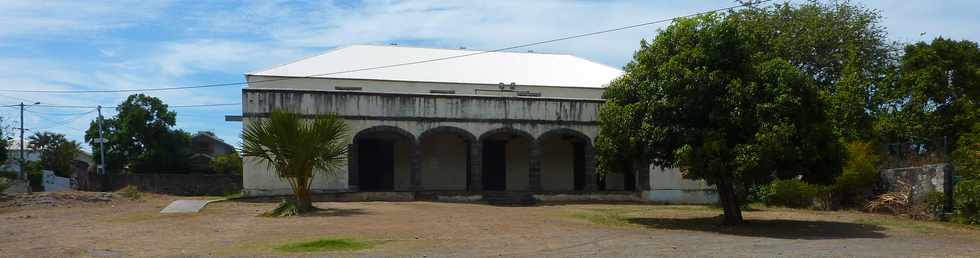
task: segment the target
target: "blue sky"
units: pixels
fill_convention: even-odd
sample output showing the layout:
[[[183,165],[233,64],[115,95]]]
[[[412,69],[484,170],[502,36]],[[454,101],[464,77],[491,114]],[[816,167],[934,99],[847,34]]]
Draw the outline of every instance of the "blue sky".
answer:
[[[348,44],[398,44],[437,47],[491,49],[684,15],[733,5],[734,1],[316,1],[87,1],[0,1],[0,88],[50,90],[151,88],[244,81],[244,73],[280,64]],[[940,36],[956,39],[980,40],[979,18],[980,1],[898,1],[872,0],[855,2],[881,11],[891,39],[900,42],[912,42]],[[627,62],[640,39],[653,37],[660,26],[650,26],[585,38],[532,47],[533,51],[570,53],[619,68]],[[89,109],[32,107],[25,115],[25,128],[58,132],[80,141],[88,124],[96,115]],[[223,121],[223,115],[241,114],[238,106],[200,108],[178,108],[178,127],[191,132],[211,130],[230,143],[239,144],[240,123]],[[0,105],[37,101],[51,105],[114,106],[130,93],[66,94],[11,93],[1,92]],[[171,105],[183,105],[240,102],[240,86],[150,93]],[[19,115],[15,108],[0,108],[4,123],[13,126]],[[105,109],[105,115],[112,116],[115,110]]]

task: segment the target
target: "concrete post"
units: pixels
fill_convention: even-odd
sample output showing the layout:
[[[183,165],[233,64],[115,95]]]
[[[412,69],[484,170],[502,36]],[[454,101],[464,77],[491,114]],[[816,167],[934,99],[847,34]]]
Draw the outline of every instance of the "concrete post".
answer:
[[[637,185],[638,183],[637,191],[647,191],[651,190],[650,171],[650,163],[646,162],[640,162],[641,165],[642,166],[636,169],[637,177]]]
[[[642,161],[635,161],[633,169],[634,169],[635,187],[635,191],[646,191],[651,189],[650,174],[650,163]]]
[[[539,140],[535,139],[531,141],[530,146],[529,157],[529,182],[528,186],[530,191],[539,191],[542,189],[541,182],[541,149]]]
[[[585,144],[584,148],[585,178],[585,182],[584,191],[590,192],[597,190],[596,176],[597,166],[594,147],[590,144]]]
[[[358,158],[358,150],[356,142],[348,146],[348,170],[347,168],[348,175],[347,179],[348,181],[348,190],[353,191],[359,191],[359,181]]]
[[[483,190],[482,185],[482,145],[480,141],[473,141],[468,143],[469,149],[469,162],[470,169],[469,182],[468,191],[474,192],[478,192]]]
[[[410,177],[411,189],[415,191],[422,190],[422,172],[421,174],[422,166],[422,161],[421,148],[420,144],[416,143],[411,146],[410,161]]]

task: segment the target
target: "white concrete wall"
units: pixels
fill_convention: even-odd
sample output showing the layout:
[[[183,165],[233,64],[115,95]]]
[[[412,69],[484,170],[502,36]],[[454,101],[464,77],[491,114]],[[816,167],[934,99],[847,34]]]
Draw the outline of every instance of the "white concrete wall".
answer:
[[[506,145],[506,186],[505,190],[512,191],[520,191],[529,190],[529,140],[523,137],[509,140]]]
[[[547,137],[540,139],[542,145],[541,168],[541,181],[542,189],[548,191],[569,191],[574,190],[574,145],[570,142],[560,139],[560,137]]]
[[[684,179],[681,174],[679,169],[675,168],[662,168],[655,166],[650,166],[650,180],[651,190],[643,192],[643,198],[649,201],[667,203],[692,204],[707,204],[716,203],[718,199],[716,191],[714,187],[710,186],[702,180],[694,180]]]
[[[457,136],[452,134],[441,134],[428,137],[421,143],[422,153],[422,188],[429,190],[465,190],[467,185],[467,163],[466,156],[467,151],[465,142]]]
[[[281,78],[277,77],[255,76],[251,75],[246,77],[250,84],[248,88],[253,89],[261,88],[278,89],[335,90],[339,87],[362,87],[361,91],[370,92],[403,93],[429,93],[433,90],[453,90],[458,95],[481,95],[516,96],[515,92],[496,92],[483,90],[499,90],[499,84],[468,84],[396,81],[316,78],[297,78],[285,80],[257,83],[252,82]],[[581,98],[588,99],[600,99],[604,88],[568,87],[542,86],[534,86],[516,85],[515,90],[541,93],[542,97]]]

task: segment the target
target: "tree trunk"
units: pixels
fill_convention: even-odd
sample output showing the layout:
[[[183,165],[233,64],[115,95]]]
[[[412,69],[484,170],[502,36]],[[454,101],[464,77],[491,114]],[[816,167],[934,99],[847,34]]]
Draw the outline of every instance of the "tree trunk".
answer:
[[[297,178],[295,182],[295,186],[294,192],[296,201],[296,205],[299,212],[308,212],[313,210],[311,192],[307,181],[312,179],[306,178]]]
[[[719,191],[720,202],[724,211],[724,219],[723,224],[728,225],[734,225],[741,224],[743,220],[741,212],[733,185],[730,178],[723,177],[717,186]]]

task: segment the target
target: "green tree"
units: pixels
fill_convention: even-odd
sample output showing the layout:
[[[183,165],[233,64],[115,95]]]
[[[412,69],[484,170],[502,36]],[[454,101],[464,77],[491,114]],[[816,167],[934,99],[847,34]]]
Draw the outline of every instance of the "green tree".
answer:
[[[172,129],[176,121],[176,113],[168,110],[167,105],[157,98],[141,94],[135,94],[130,96],[116,108],[117,115],[113,117],[104,119],[105,142],[105,151],[107,170],[113,173],[121,173],[125,171],[140,173],[179,172],[185,172],[189,163],[187,160],[190,154],[190,135],[185,131]],[[94,153],[100,153],[100,144],[94,142],[99,136],[99,129],[98,120],[91,122],[84,139],[91,144]],[[96,162],[101,162],[101,155],[95,155]]]
[[[844,1],[811,1],[796,5],[787,2],[764,8],[743,8],[733,14],[748,22],[759,38],[758,44],[763,44],[771,54],[789,62],[813,79],[822,100],[826,103],[828,118],[832,121],[836,133],[846,141],[865,140],[871,138],[875,112],[881,101],[876,95],[877,89],[888,82],[888,76],[895,66],[896,47],[888,42],[885,28],[881,25],[882,17],[878,11]]]
[[[347,148],[345,140],[350,129],[343,120],[333,115],[320,116],[310,120],[304,120],[301,115],[280,110],[274,110],[269,118],[256,120],[248,123],[243,132],[242,137],[243,142],[242,155],[246,157],[254,157],[257,161],[265,163],[279,178],[288,182],[295,195],[296,210],[301,213],[313,210],[311,195],[311,183],[316,171],[332,177],[345,163]]]
[[[600,121],[616,120],[613,124],[600,123],[601,135],[597,142],[601,154],[606,155],[620,143],[629,152],[618,157],[637,156],[655,165],[678,167],[686,179],[702,179],[718,188],[726,224],[739,224],[742,220],[735,186],[750,186],[767,182],[775,178],[790,178],[801,176],[806,182],[829,183],[840,173],[842,150],[833,132],[833,127],[824,115],[824,107],[813,78],[786,60],[774,55],[763,43],[768,38],[743,16],[711,14],[677,21],[659,33],[652,43],[642,42],[632,61],[625,66],[626,74],[611,84],[604,95],[608,103],[600,111]]]
[[[980,179],[980,122],[976,122],[973,126],[971,131],[961,135],[957,143],[957,147],[953,154],[953,162],[958,174],[966,178],[976,179]]]
[[[882,96],[887,100],[882,104],[884,112],[875,127],[882,141],[887,142],[912,141],[920,140],[919,144],[923,144],[934,149],[943,148],[941,139],[945,136],[950,143],[958,141],[960,135],[969,131],[974,124],[980,122],[980,49],[974,41],[959,41],[937,38],[930,43],[922,42],[906,46],[896,76],[895,82],[882,90]]]
[[[242,159],[237,152],[232,152],[227,154],[218,156],[213,160],[209,163],[209,167],[216,173],[233,174],[242,174]]]
[[[69,140],[62,134],[47,132],[37,132],[28,138],[28,147],[33,151],[40,152],[41,156],[41,165],[43,169],[49,170],[53,171],[56,175],[63,177],[70,177],[74,169],[73,163],[75,159],[81,152],[81,148],[79,143],[75,141]]]

